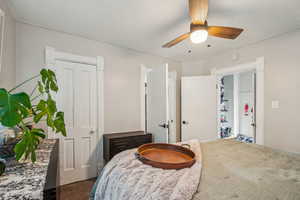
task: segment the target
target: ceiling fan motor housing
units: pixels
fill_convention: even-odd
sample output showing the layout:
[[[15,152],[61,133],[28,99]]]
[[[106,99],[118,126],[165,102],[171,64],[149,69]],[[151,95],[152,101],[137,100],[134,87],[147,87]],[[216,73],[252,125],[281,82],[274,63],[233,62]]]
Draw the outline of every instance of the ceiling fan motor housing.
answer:
[[[191,23],[190,26],[190,32],[193,32],[199,30],[207,30],[208,24],[207,26],[207,21],[203,24],[197,24]]]

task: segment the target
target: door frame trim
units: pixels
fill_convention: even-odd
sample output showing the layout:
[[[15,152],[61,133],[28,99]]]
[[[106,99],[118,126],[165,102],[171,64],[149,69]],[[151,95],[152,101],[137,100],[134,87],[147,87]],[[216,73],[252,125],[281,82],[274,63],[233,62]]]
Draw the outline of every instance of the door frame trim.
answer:
[[[100,158],[97,162],[97,168],[99,169],[103,168],[104,164],[102,157],[102,150],[101,139],[104,132],[104,59],[102,56],[92,57],[77,55],[65,52],[59,51],[52,47],[46,46],[45,49],[45,62],[46,68],[51,68],[51,66],[55,65],[57,61],[62,61],[67,62],[84,64],[91,65],[96,67],[97,75],[97,112],[97,127],[96,131],[97,139],[96,146],[98,154],[97,157]],[[50,140],[57,137],[50,130],[50,134],[47,135]],[[100,146],[99,144],[100,141]]]
[[[140,69],[140,130],[145,131],[145,135],[147,130],[146,123],[146,108],[145,104],[146,98],[146,83],[147,73],[151,71],[151,69],[147,68],[145,65],[141,64]]]
[[[211,70],[211,74],[216,76],[216,78],[220,75],[226,75],[239,73],[254,70],[256,71],[256,144],[263,145],[264,145],[264,72],[265,64],[264,57],[257,57],[255,61],[236,65],[232,67],[228,67],[220,69],[214,68]]]

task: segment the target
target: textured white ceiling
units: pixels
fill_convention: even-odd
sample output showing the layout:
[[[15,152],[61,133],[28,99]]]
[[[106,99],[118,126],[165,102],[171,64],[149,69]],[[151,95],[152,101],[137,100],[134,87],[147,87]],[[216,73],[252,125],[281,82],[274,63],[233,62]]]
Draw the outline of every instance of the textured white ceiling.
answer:
[[[188,0],[10,0],[11,5],[14,9],[18,20],[56,30],[83,36],[92,39],[109,43],[115,45],[169,58],[182,61],[194,61],[205,58],[230,49],[237,48],[253,43],[300,28],[300,0],[209,0],[209,12],[208,21],[209,25],[232,26],[246,29],[237,40],[228,40],[210,37],[205,43],[195,45],[188,40],[176,46],[169,49],[164,49],[160,46],[173,39],[181,34],[189,31]],[[211,48],[206,48],[209,43]],[[193,51],[188,54],[188,50]]]

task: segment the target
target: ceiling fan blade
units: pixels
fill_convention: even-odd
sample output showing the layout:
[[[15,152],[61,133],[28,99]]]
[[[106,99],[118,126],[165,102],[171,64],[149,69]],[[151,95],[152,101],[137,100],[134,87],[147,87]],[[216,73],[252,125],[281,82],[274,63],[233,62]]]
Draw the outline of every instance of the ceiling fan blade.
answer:
[[[230,27],[214,26],[210,26],[206,29],[208,30],[208,34],[211,36],[219,37],[227,39],[236,39],[240,34],[243,30],[244,29]]]
[[[190,33],[185,33],[187,34],[184,34],[169,42],[162,46],[164,48],[169,48],[177,44],[186,39],[190,36]]]
[[[193,24],[205,24],[206,18],[207,20],[208,10],[208,0],[189,0],[189,13]]]

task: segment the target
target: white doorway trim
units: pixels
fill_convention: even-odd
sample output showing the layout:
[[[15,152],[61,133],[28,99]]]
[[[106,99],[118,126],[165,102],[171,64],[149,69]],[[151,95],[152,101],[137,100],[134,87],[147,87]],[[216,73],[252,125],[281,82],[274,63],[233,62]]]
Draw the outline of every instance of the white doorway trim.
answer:
[[[98,153],[102,152],[102,146],[100,142],[103,134],[104,134],[104,92],[103,88],[104,76],[104,58],[100,56],[94,57],[90,57],[77,55],[59,51],[58,52],[55,48],[46,46],[45,51],[45,60],[46,68],[50,68],[56,64],[56,61],[63,61],[67,62],[84,64],[91,65],[96,67],[97,75],[97,110],[98,110],[97,115],[97,129],[95,130],[97,137],[97,151]],[[96,157],[99,157],[97,165],[98,169],[102,168],[104,165],[101,154],[100,155]],[[47,137],[51,139],[56,138],[56,135],[52,134],[51,135],[51,130],[49,136]]]
[[[234,103],[234,135],[236,138],[238,134],[240,129],[239,116],[239,103]],[[233,95],[234,102],[238,102],[240,101],[239,97],[240,85],[239,86],[240,73],[239,75],[238,73],[233,75],[234,81],[233,85],[234,87],[234,93],[233,91],[234,97]],[[218,96],[219,98],[219,95]]]
[[[227,68],[219,69],[215,68],[211,70],[211,74],[216,76],[233,74],[254,70],[256,71],[256,144],[264,145],[264,57],[259,57],[253,62],[246,63]]]
[[[141,102],[140,107],[140,130],[145,131],[146,131],[146,105],[145,107],[146,99],[146,89],[147,77],[147,73],[151,72],[152,70],[151,68],[147,68],[146,66],[142,64],[140,70],[140,104]]]

